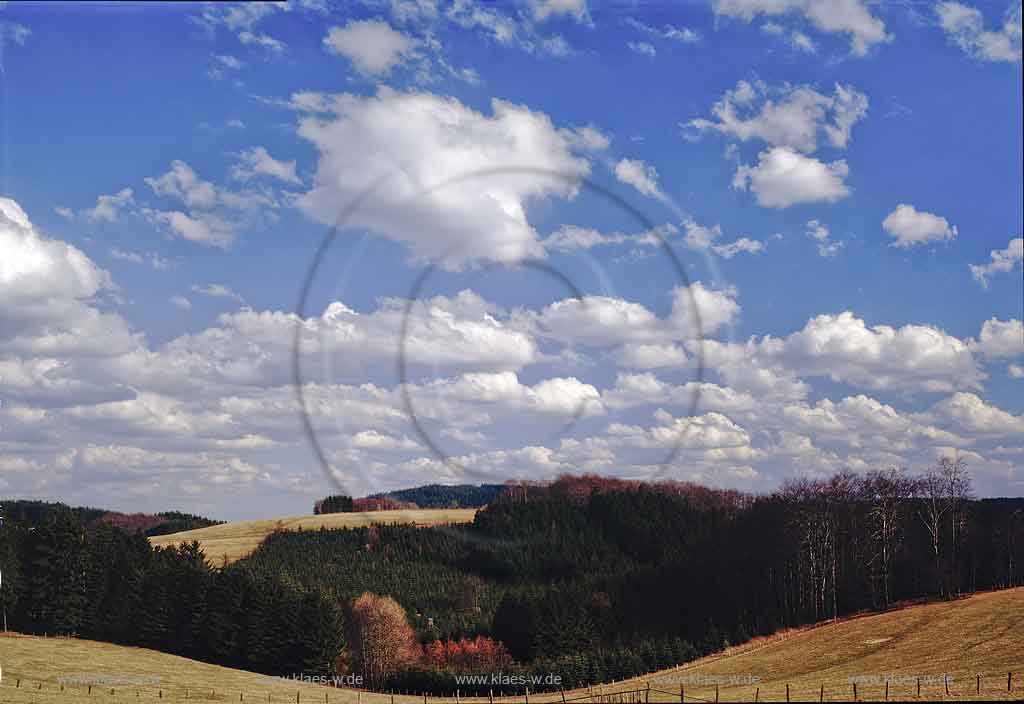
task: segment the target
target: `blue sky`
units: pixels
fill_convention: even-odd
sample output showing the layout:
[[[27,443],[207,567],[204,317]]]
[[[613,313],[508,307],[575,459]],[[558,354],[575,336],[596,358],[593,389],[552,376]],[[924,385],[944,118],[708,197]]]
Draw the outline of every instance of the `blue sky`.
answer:
[[[204,4],[9,3],[1,8],[0,294],[0,495],[34,496],[134,510],[178,508],[229,518],[305,512],[313,499],[334,490],[304,436],[291,375],[292,341],[299,326],[310,418],[337,482],[355,494],[435,481],[499,481],[588,471],[634,478],[666,477],[766,492],[788,478],[901,465],[918,471],[945,453],[966,458],[980,495],[1020,495],[1024,481],[1024,334],[1022,327],[1021,11],[1019,3],[886,3],[743,0],[600,4],[584,0],[323,2]],[[396,370],[404,301],[427,267],[433,267],[409,322],[410,394],[428,439],[419,435],[404,406]],[[347,204],[383,177],[335,238],[314,279],[303,319],[295,313],[317,249]],[[606,190],[641,212],[654,232],[597,191]],[[690,283],[680,280],[661,245],[672,248]]]

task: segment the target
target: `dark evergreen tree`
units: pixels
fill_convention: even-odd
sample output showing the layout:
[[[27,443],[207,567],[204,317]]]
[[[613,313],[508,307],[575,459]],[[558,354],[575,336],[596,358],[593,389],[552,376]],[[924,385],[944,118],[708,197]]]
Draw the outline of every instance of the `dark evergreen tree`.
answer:
[[[493,631],[496,638],[504,644],[515,659],[521,661],[529,661],[536,655],[535,635],[538,617],[533,601],[510,594],[505,596],[496,610],[493,621]]]
[[[308,592],[301,597],[298,623],[299,643],[301,648],[303,672],[316,675],[332,675],[336,673],[337,667],[336,659],[344,646],[344,623],[342,610],[339,605],[316,592]]]
[[[86,609],[86,557],[84,528],[76,515],[69,509],[64,508],[49,513],[42,524],[30,531],[25,544],[27,559],[26,569],[29,588],[24,599],[28,622],[38,631],[54,634],[73,634],[78,632],[84,621]]]

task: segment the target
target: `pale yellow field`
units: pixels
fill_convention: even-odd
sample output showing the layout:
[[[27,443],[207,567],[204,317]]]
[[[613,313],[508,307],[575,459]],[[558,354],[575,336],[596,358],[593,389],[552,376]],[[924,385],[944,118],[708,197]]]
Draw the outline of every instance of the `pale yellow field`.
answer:
[[[0,703],[85,704],[89,702],[156,702],[172,704],[189,701],[262,702],[322,704],[326,700],[330,704],[390,704],[390,697],[351,690],[280,680],[249,672],[221,667],[155,651],[84,640],[20,636],[6,637],[0,632],[0,665],[3,669],[0,685]],[[410,704],[423,699],[395,697],[396,704]]]
[[[684,686],[686,701],[715,701],[714,677],[720,678],[719,701],[785,701],[788,682],[791,701],[818,701],[823,684],[825,701],[852,701],[850,677],[879,678],[875,684],[858,684],[858,700],[879,701],[885,698],[884,677],[891,676],[889,700],[916,700],[916,677],[922,677],[922,700],[1024,699],[1024,588],[981,594],[951,603],[936,603],[804,629],[753,642],[685,666],[622,682],[566,693],[566,700],[642,702],[646,693],[616,696],[620,692],[651,687],[650,702],[680,702],[680,685]],[[340,704],[391,704],[390,696],[269,679],[261,675],[211,665],[153,651],[89,641],[0,636],[0,702],[13,704],[157,701],[172,704],[188,701],[296,702],[336,702]],[[60,677],[109,682],[88,692],[86,684],[59,684]],[[560,694],[530,695],[530,702],[562,702]],[[395,696],[395,704],[424,702],[420,696]],[[757,684],[726,684],[729,678],[756,678]],[[1013,671],[1013,692],[1006,691],[1006,675]],[[949,697],[942,684],[943,674],[951,677]],[[976,691],[976,674],[982,674],[980,698]],[[431,703],[442,704],[453,700],[431,698]]]
[[[149,538],[153,546],[175,546],[183,542],[199,541],[208,559],[218,566],[226,558],[229,563],[242,558],[253,552],[267,535],[276,530],[317,530],[322,527],[329,528],[356,528],[376,524],[410,524],[426,526],[472,522],[478,509],[428,509],[377,511],[353,513],[341,513],[236,522]]]
[[[785,701],[788,682],[791,701],[818,701],[824,684],[824,701],[848,701],[853,699],[851,677],[862,678],[857,689],[858,700],[878,701],[885,700],[885,677],[890,676],[889,700],[917,699],[916,678],[922,677],[922,700],[1024,699],[1024,588],[978,594],[958,601],[927,604],[808,628],[755,641],[684,666],[601,688],[605,692],[642,688],[651,682],[650,702],[679,702],[680,685],[684,686],[686,701],[714,701],[716,677],[721,701]],[[942,675],[950,675],[950,694],[947,698]],[[1013,692],[1007,692],[1007,673],[1013,671]],[[978,674],[982,675],[980,696],[976,691]]]

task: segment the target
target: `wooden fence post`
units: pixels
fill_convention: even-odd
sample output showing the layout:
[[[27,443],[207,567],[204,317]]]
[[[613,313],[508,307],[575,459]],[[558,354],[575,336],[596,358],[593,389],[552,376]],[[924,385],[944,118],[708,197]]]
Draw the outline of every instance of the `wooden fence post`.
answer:
[[[716,684],[715,697],[715,703],[719,702],[719,686],[717,682]]]
[[[787,682],[786,687],[786,701],[789,702],[790,700],[790,686]],[[716,686],[716,692],[717,690],[717,684]]]
[[[857,685],[856,681],[854,682],[853,683],[853,697],[854,701],[857,701]]]
[[[493,688],[489,689],[489,703],[492,704],[493,704]]]
[[[948,675],[944,674],[944,678],[945,690],[946,695],[949,695],[949,679]]]
[[[823,698],[824,690],[823,684],[822,682],[820,689],[819,702],[823,702]]]
[[[977,675],[976,676],[976,693],[980,695],[980,674],[979,674]]]
[[[917,697],[920,698],[921,686],[920,677],[918,677],[917,680]]]
[[[563,704],[565,704],[566,700],[565,694],[563,690],[560,688],[561,699]]]
[[[525,689],[525,700],[526,704],[529,704],[529,691],[528,687],[526,688]]]
[[[755,691],[755,702],[758,702],[759,696],[759,687],[757,687]]]
[[[685,704],[685,693],[684,686],[681,682],[680,687],[680,700],[681,704]]]
[[[885,700],[887,701],[889,697],[889,680],[887,677],[885,685]]]
[[[645,704],[649,704],[650,692],[651,688],[651,684],[648,680],[647,685],[645,697]]]
[[[1011,691],[1012,673],[1013,672],[1008,672],[1007,683],[1007,691],[1009,692]]]

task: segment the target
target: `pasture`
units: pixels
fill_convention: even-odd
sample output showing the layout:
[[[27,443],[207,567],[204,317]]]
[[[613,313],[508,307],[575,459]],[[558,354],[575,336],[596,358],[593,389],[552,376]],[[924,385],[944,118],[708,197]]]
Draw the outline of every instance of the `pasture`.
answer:
[[[358,528],[376,524],[411,524],[419,526],[431,526],[472,522],[477,512],[475,508],[459,509],[429,509],[395,510],[328,514],[233,522],[171,534],[151,537],[150,542],[155,547],[176,546],[183,542],[198,540],[208,559],[215,565],[234,562],[252,553],[269,533],[280,530],[316,530],[321,529]]]

